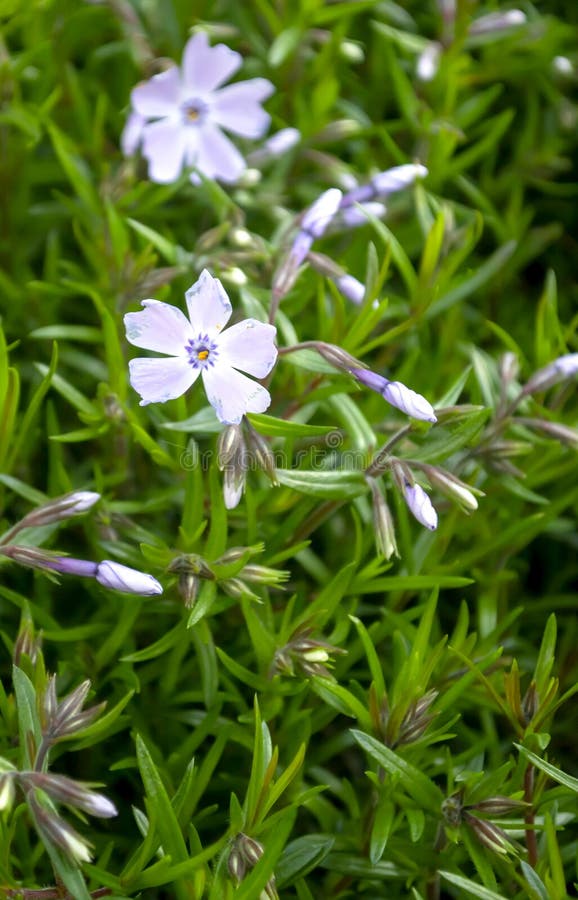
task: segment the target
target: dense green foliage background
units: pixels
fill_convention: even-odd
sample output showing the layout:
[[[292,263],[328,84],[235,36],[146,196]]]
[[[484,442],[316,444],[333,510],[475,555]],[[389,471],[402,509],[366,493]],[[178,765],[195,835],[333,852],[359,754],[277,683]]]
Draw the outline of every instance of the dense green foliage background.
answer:
[[[90,705],[107,701],[103,716],[50,751],[50,770],[101,785],[120,811],[117,818],[76,824],[94,847],[94,862],[80,866],[37,833],[22,792],[0,814],[0,896],[39,896],[30,892],[61,878],[72,896],[193,898],[258,898],[264,889],[283,898],[562,898],[576,895],[576,577],[576,441],[513,422],[507,405],[533,371],[578,348],[576,3],[523,3],[526,25],[468,38],[472,22],[504,5],[459,1],[453,40],[435,2],[260,0],[253,2],[0,0],[0,304],[4,337],[0,349],[0,514],[6,529],[45,499],[78,489],[99,491],[103,500],[84,517],[26,532],[28,543],[95,560],[111,558],[154,574],[166,588],[162,597],[142,598],[107,591],[89,579],[49,577],[3,560],[0,593],[0,757],[25,769],[27,732],[39,727],[47,671],[56,673],[59,698],[90,678]],[[250,472],[244,500],[227,514],[215,454],[218,426],[198,385],[179,401],[143,408],[130,387],[122,315],[150,296],[178,305],[203,266],[223,279],[236,311],[266,320],[273,274],[287,252],[297,214],[347,173],[364,183],[376,172],[412,160],[428,165],[428,179],[391,199],[386,221],[326,237],[315,246],[368,285],[363,307],[348,304],[329,281],[307,266],[282,304],[276,321],[279,347],[310,339],[334,343],[449,410],[431,430],[417,423],[395,446],[400,457],[441,465],[486,493],[471,516],[433,490],[440,526],[431,534],[415,522],[394,490],[388,490],[401,558],[377,555],[370,496],[361,471],[406,419],[311,352],[281,356],[270,382],[273,420],[254,421],[283,462],[277,487],[261,472]],[[158,56],[178,60],[191,28],[201,27],[245,56],[241,77],[267,76],[277,89],[267,104],[274,131],[290,125],[301,130],[302,143],[235,186],[148,183],[143,160],[123,159],[118,146],[133,85],[158,70]],[[191,553],[212,564],[236,546],[255,548],[202,583],[192,610],[185,608],[170,562]],[[576,426],[576,379],[525,399],[517,416]],[[247,585],[226,590],[249,562],[287,572],[283,583]],[[431,39],[445,43],[434,79],[417,79],[417,58]],[[13,658],[27,677],[10,675]]]

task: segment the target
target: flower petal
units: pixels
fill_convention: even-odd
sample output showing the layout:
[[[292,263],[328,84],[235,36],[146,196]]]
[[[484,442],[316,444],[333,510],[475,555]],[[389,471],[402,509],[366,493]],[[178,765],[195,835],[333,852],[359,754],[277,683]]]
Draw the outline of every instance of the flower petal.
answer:
[[[230,365],[258,378],[264,378],[272,369],[277,357],[277,350],[274,344],[277,329],[272,325],[263,323],[251,318],[243,321],[227,329],[219,339],[219,349]]]
[[[269,407],[271,400],[269,392],[261,385],[231,367],[224,364],[203,370],[202,377],[209,401],[214,408],[218,419],[225,424],[239,424],[243,415],[249,412],[262,413]]]
[[[189,316],[194,332],[201,334],[221,331],[229,320],[232,312],[232,307],[228,297],[219,279],[214,278],[206,269],[201,272],[198,280],[185,294]]]
[[[207,120],[198,130],[198,147],[194,165],[205,177],[231,183],[237,181],[246,168],[246,164],[244,158],[228,138],[217,127]]]
[[[177,180],[182,171],[187,143],[186,127],[179,121],[172,121],[165,119],[145,126],[142,135],[142,152],[149,164],[149,178],[155,182],[165,184],[171,183]]]
[[[148,81],[138,85],[131,91],[131,101],[134,110],[142,116],[149,118],[163,117],[174,113],[179,107],[181,96],[181,80],[179,68],[173,64],[169,69],[156,75]]]
[[[138,113],[133,111],[129,115],[121,135],[120,142],[122,151],[124,156],[132,156],[136,151],[141,141],[143,129],[146,123],[146,119]]]
[[[142,406],[155,402],[164,402],[181,396],[194,382],[198,376],[200,370],[195,368],[183,357],[171,357],[166,359],[162,358],[139,358],[129,361],[130,381],[132,386],[142,398],[140,404]]]
[[[211,48],[207,35],[203,32],[198,32],[188,41],[183,52],[182,67],[183,81],[187,89],[201,94],[210,92],[228,80],[240,67],[242,63],[242,56],[221,43]]]
[[[124,318],[127,340],[136,347],[164,353],[174,356],[179,356],[185,354],[185,346],[188,340],[195,337],[190,324],[183,312],[175,306],[156,300],[145,300],[141,302],[145,310],[139,312],[126,314]]]
[[[269,126],[270,116],[262,108],[260,104],[272,94],[275,88],[269,81],[263,78],[255,78],[225,87],[215,93],[211,101],[211,119],[222,127],[243,137],[256,139],[262,136]]]

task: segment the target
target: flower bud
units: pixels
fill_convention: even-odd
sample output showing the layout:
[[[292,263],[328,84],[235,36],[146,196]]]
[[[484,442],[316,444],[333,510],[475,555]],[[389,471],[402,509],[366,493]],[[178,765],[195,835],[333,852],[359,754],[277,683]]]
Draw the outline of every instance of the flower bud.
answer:
[[[43,796],[39,790],[28,792],[28,803],[38,830],[45,840],[65,853],[73,863],[91,862],[90,844],[63,819],[51,810],[46,808],[44,804],[48,802],[47,798],[41,803],[39,799]]]
[[[314,240],[322,237],[339,208],[343,195],[339,189],[335,188],[331,188],[323,193],[311,206],[305,213],[302,218],[300,227],[300,231],[311,236]]]
[[[380,489],[379,485],[376,480],[372,478],[367,478],[372,494],[373,520],[377,550],[387,561],[394,555],[399,556],[395,536],[395,532],[391,512],[385,498]]]
[[[240,425],[227,425],[219,435],[217,442],[217,456],[219,468],[222,471],[233,459],[240,449],[244,448],[244,440],[242,430]]]
[[[269,444],[265,438],[261,435],[251,426],[249,432],[249,445],[254,455],[255,462],[259,468],[265,472],[273,484],[277,486],[279,484],[275,472],[275,458]]]
[[[345,274],[335,279],[335,283],[341,293],[345,298],[358,305],[362,303],[364,299],[366,291],[365,285],[349,274]]]
[[[410,185],[416,180],[425,178],[428,174],[428,170],[425,166],[418,164],[407,164],[398,166],[378,174],[373,178],[371,182],[374,187],[376,195],[382,197],[398,191]]]
[[[416,72],[417,78],[423,82],[429,82],[434,78],[438,70],[442,47],[437,41],[430,41],[419,56],[417,61]]]
[[[335,345],[319,341],[315,341],[315,348],[325,361],[337,368],[349,372],[362,365],[358,360],[341,348]],[[363,369],[359,371],[367,371]]]
[[[465,811],[463,812],[463,820],[474,833],[480,842],[490,850],[497,853],[505,855],[513,849],[511,842],[503,829],[491,822],[476,817]]]
[[[470,810],[475,810],[489,816],[499,816],[519,812],[528,809],[530,805],[525,801],[504,796],[495,796],[486,799],[467,807]]]
[[[392,405],[413,418],[433,423],[437,423],[437,418],[431,405],[423,396],[408,388],[400,382],[388,382],[382,391],[382,396]]]
[[[430,530],[436,530],[438,523],[438,518],[437,513],[431,502],[429,497],[420,485],[416,483],[412,485],[406,482],[403,490],[404,498],[413,516],[423,525]]]
[[[578,353],[571,353],[558,358],[551,363],[534,373],[523,388],[522,393],[524,395],[546,390],[555,385],[574,376],[578,371]]]
[[[21,777],[29,784],[41,789],[56,802],[76,807],[91,815],[103,818],[115,817],[118,813],[114,804],[103,795],[92,790],[86,785],[65,776],[50,773],[30,772],[22,772]]]
[[[336,229],[352,229],[366,225],[372,218],[381,219],[386,215],[387,208],[384,204],[377,202],[370,201],[367,202],[341,208],[338,216],[333,224]]]
[[[245,487],[246,479],[246,471],[242,463],[236,465],[228,464],[224,471],[223,490],[224,502],[226,509],[231,510],[237,507],[241,499]]]
[[[147,596],[163,594],[162,586],[153,576],[112,561],[105,560],[98,565],[96,573],[96,579],[104,587],[121,592]]]
[[[261,165],[285,154],[298,144],[301,139],[301,134],[297,128],[286,127],[278,132],[265,141],[261,147],[251,152],[246,159],[251,166],[257,165]]]
[[[85,491],[78,491],[66,494],[49,501],[26,515],[17,525],[18,530],[31,527],[38,527],[64,520],[73,516],[79,515],[90,509],[94,504],[100,500],[100,493]]]
[[[455,501],[466,511],[475,511],[478,507],[478,502],[474,494],[468,485],[455,476],[446,471],[434,466],[424,465],[422,468],[428,479],[430,484]]]
[[[495,12],[484,15],[473,21],[469,29],[468,33],[470,37],[475,37],[488,34],[498,34],[513,27],[518,27],[526,23],[526,17],[525,13],[517,9],[501,12]]]

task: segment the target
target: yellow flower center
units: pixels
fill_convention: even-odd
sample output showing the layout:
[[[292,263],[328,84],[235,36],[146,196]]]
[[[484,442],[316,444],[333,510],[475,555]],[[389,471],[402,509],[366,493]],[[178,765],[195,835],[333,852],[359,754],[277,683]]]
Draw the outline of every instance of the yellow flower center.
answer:
[[[207,359],[209,355],[209,351],[205,349],[203,349],[197,353],[197,357],[199,360],[203,360]]]

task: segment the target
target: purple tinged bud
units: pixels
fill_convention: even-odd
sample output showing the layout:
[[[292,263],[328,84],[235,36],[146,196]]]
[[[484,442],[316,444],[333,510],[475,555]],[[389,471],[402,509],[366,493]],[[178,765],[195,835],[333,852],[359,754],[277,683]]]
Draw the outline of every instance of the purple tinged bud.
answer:
[[[351,368],[351,374],[365,386],[381,394],[387,402],[413,418],[434,423],[438,420],[432,407],[424,397],[399,382],[393,382],[369,370]]]
[[[373,185],[371,182],[367,184],[358,186],[353,188],[344,195],[340,205],[343,210],[353,206],[353,204],[364,204],[375,198],[375,190]]]
[[[340,208],[339,217],[335,224],[341,228],[356,228],[367,224],[373,218],[380,219],[384,217],[387,211],[387,207],[383,204],[378,202],[368,202],[356,201],[362,204],[358,206],[350,205]],[[373,189],[370,193],[373,194]]]
[[[341,293],[345,298],[358,305],[362,303],[365,296],[365,286],[352,275],[346,274],[335,279],[335,283]]]
[[[162,586],[153,576],[112,561],[105,560],[98,565],[96,573],[96,579],[104,587],[121,592],[147,596],[163,594]]]
[[[370,370],[354,368],[350,370],[352,375],[363,385],[381,394],[389,382],[386,378]]]
[[[109,818],[118,815],[115,805],[103,795],[92,790],[86,785],[62,775],[34,772],[22,772],[21,777],[34,786],[43,790],[56,802],[63,803],[76,807],[91,815],[103,818]]]
[[[343,196],[341,191],[336,188],[331,188],[323,193],[312,205],[305,213],[301,222],[301,231],[308,233],[314,240],[322,237],[329,224],[335,215],[340,205]]]
[[[524,387],[522,394],[528,394],[545,390],[557,384],[574,376],[578,371],[578,353],[571,353],[558,358],[551,363],[534,373]]]
[[[43,567],[63,574],[77,575],[83,577],[95,577],[98,569],[98,564],[90,561],[66,557],[59,557],[54,559],[46,561]]]
[[[500,32],[513,27],[517,27],[525,24],[527,22],[525,13],[517,9],[504,12],[498,12],[490,13],[479,18],[472,23],[469,29],[469,36],[473,37],[483,35]]]
[[[359,366],[360,362],[344,350],[336,345],[319,341],[315,342],[315,348],[325,361],[339,369],[350,372]]]
[[[425,178],[429,172],[425,166],[418,164],[407,164],[399,166],[378,174],[372,179],[371,183],[374,187],[376,196],[382,197],[398,191],[412,184],[416,179]]]
[[[274,157],[280,156],[287,152],[301,140],[301,134],[297,128],[287,127],[278,132],[265,141],[263,148],[270,155]]]
[[[388,382],[382,391],[382,395],[386,401],[411,417],[417,419],[433,423],[438,422],[434,410],[427,400],[421,395],[408,388],[400,382]]]
[[[407,480],[403,485],[403,492],[404,498],[410,511],[420,524],[433,531],[437,528],[438,522],[438,517],[428,495],[419,484],[415,483],[413,485]]]

